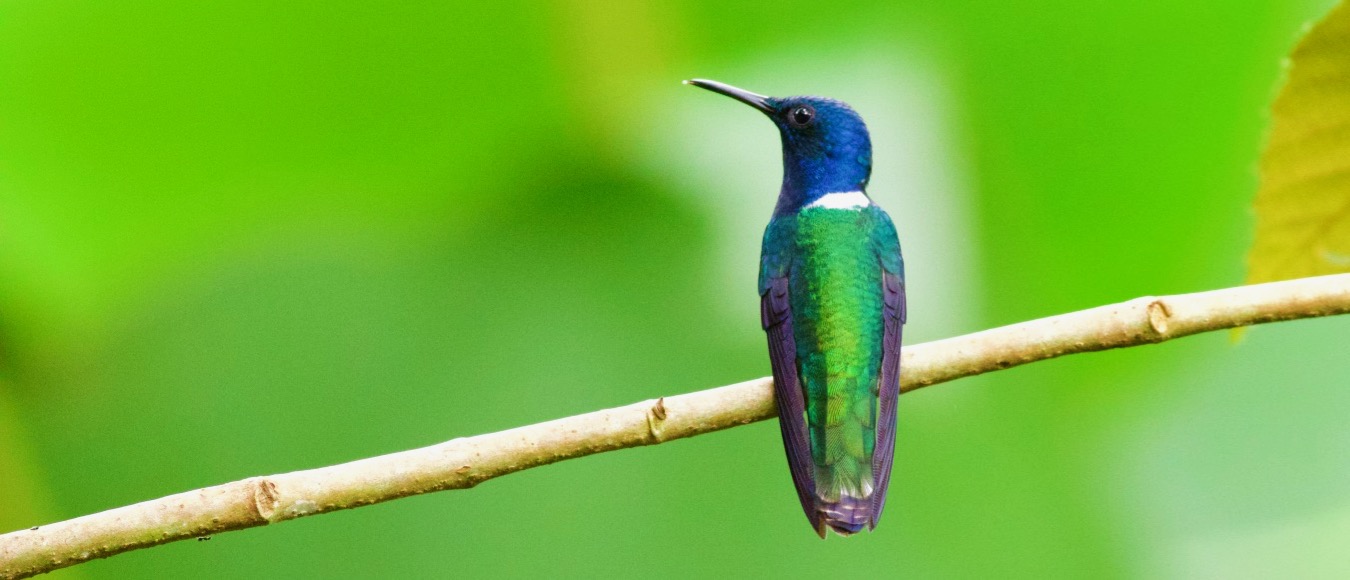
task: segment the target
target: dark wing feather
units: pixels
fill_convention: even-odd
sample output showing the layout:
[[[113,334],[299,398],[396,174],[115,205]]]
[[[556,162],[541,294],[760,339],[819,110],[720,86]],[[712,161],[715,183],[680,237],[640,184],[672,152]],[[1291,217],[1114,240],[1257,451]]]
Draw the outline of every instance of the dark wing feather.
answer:
[[[767,334],[774,381],[775,399],[779,415],[781,433],[793,481],[802,506],[814,529],[823,534],[824,530],[815,497],[814,466],[806,428],[804,394],[799,378],[792,315],[790,306],[788,277],[768,279],[761,300],[762,325]]]
[[[883,270],[884,327],[882,364],[878,386],[878,423],[873,461],[874,493],[870,526],[874,528],[883,510],[893,463],[897,417],[897,402],[899,394],[899,384],[902,329],[906,318],[905,288],[902,275]]]

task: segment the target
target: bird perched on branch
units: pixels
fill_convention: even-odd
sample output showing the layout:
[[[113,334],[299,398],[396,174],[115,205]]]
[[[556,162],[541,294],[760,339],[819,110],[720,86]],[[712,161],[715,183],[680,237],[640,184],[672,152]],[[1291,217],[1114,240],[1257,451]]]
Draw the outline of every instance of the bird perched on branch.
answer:
[[[904,270],[897,233],[889,217],[865,192],[871,172],[871,142],[863,119],[844,102],[818,97],[770,98],[715,81],[696,79],[686,83],[728,96],[751,106],[768,116],[781,132],[784,174],[777,204],[764,235],[759,278],[762,325],[767,334],[782,437],[796,490],[808,520],[823,539],[828,529],[845,536],[875,526],[883,509],[893,461],[902,326],[906,318]]]

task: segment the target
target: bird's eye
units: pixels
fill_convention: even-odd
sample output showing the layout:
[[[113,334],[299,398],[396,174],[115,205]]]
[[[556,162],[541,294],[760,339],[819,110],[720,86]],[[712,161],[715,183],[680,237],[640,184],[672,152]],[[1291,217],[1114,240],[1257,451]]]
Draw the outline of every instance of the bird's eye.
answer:
[[[815,118],[815,112],[813,108],[807,105],[802,105],[796,107],[790,111],[788,118],[792,124],[799,127],[803,127],[809,124]]]

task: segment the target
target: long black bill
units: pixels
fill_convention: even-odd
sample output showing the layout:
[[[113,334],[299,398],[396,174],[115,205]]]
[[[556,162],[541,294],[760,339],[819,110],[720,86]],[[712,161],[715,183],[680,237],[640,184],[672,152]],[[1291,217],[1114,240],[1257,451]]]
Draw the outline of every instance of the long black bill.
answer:
[[[685,80],[684,83],[709,90],[730,97],[747,104],[767,114],[772,114],[776,111],[769,103],[769,97],[750,92],[736,87],[715,81],[702,79]]]

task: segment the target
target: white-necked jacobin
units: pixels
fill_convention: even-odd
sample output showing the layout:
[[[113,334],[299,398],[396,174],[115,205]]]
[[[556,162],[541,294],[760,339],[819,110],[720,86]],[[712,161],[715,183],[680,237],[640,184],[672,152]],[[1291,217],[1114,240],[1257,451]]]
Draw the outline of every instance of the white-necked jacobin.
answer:
[[[893,461],[902,327],[906,317],[904,270],[899,241],[890,217],[865,194],[871,171],[871,142],[863,119],[844,102],[818,97],[767,97],[714,81],[696,79],[685,82],[736,99],[765,113],[781,132],[784,174],[777,204],[764,235],[759,276],[762,327],[767,334],[781,433],[797,494],[810,523],[823,539],[828,528],[844,536],[875,527],[883,509]]]

